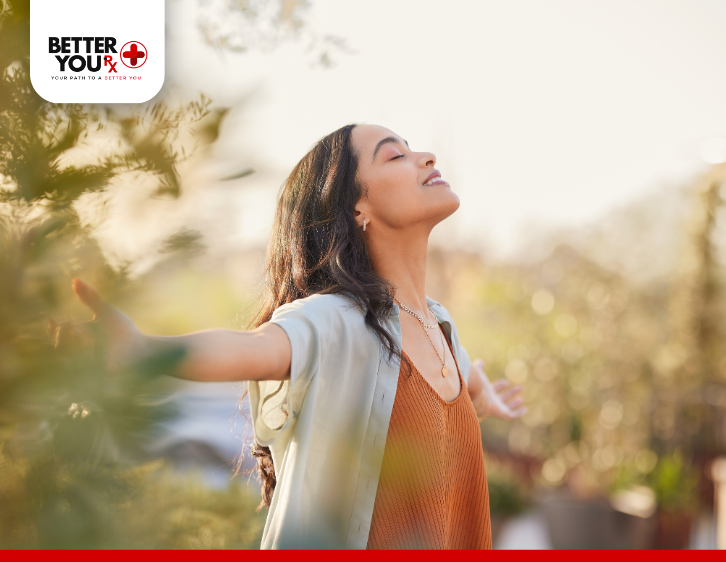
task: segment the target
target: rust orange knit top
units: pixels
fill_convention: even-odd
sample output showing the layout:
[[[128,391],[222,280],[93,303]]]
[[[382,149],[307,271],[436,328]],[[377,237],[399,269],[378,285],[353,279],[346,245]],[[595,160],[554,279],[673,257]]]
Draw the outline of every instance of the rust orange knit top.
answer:
[[[406,354],[402,352],[401,368],[387,437],[368,541],[366,549],[492,549],[488,492],[479,422],[457,364],[461,387],[460,395],[451,402],[446,402],[423,377]]]

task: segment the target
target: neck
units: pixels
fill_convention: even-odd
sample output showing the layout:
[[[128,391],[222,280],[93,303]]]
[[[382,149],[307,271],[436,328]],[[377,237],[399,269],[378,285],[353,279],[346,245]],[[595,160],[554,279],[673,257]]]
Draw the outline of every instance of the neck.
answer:
[[[367,238],[368,251],[374,271],[380,276],[392,283],[395,287],[394,298],[426,318],[431,318],[431,313],[427,310],[425,287],[428,239],[431,229],[418,229],[414,231],[386,231],[381,228]]]

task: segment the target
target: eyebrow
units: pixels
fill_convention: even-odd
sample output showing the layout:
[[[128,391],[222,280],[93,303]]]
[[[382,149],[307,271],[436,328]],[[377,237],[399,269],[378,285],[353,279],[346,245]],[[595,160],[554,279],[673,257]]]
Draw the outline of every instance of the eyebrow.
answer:
[[[384,145],[388,143],[400,143],[400,139],[390,136],[379,141],[374,149],[373,154],[372,161],[375,161],[376,156],[380,148]],[[407,141],[404,139],[402,139],[406,145],[406,146],[410,148]]]

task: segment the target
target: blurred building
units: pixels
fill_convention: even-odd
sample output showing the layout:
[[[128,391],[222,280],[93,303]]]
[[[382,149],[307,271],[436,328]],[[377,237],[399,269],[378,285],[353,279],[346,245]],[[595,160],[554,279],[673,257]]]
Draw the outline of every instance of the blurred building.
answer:
[[[252,442],[253,434],[249,416],[248,400],[239,401],[242,391],[242,383],[203,383],[180,380],[173,383],[178,388],[169,398],[178,412],[173,418],[157,423],[148,451],[151,455],[170,459],[178,471],[198,471],[209,486],[224,488],[233,476],[238,459],[244,450],[242,471],[251,471],[257,464],[249,452],[249,446]],[[238,477],[247,479],[245,474]]]

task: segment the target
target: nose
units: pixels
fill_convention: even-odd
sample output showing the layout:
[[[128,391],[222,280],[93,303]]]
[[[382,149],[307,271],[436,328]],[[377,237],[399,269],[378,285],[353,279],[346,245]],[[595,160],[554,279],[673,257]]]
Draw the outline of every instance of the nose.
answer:
[[[430,152],[421,152],[420,155],[420,162],[424,167],[428,167],[430,163],[433,166],[436,162],[436,158],[434,154]]]

